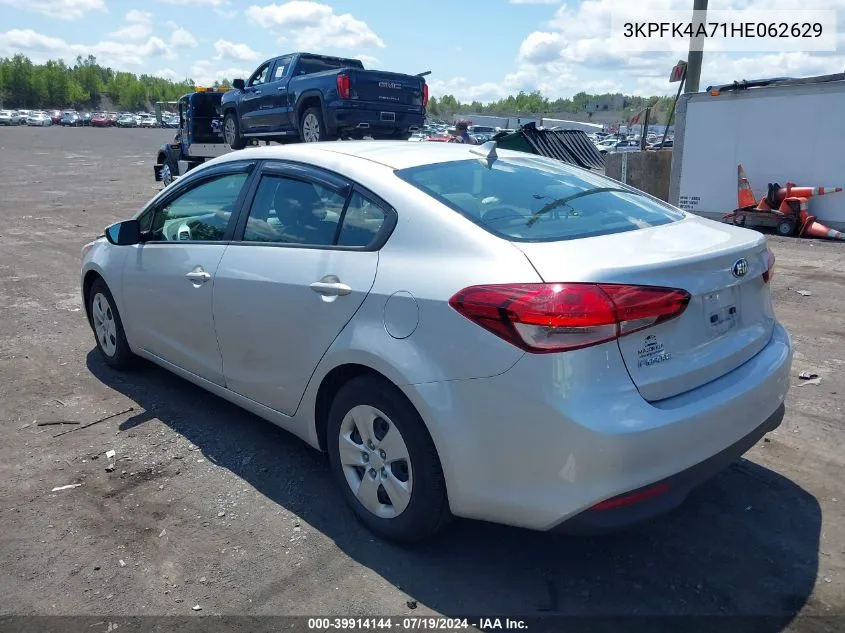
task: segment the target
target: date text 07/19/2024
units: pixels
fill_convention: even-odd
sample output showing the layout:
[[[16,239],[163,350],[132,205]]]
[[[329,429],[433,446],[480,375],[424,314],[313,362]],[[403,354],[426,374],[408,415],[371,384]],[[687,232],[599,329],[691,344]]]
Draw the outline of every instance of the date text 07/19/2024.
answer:
[[[308,618],[308,631],[322,632],[337,631],[366,631],[370,630],[425,631],[429,630],[451,632],[475,630],[491,631],[498,630],[524,630],[528,628],[524,620],[505,618],[452,618],[432,616],[428,617],[338,617],[334,618],[326,617]]]

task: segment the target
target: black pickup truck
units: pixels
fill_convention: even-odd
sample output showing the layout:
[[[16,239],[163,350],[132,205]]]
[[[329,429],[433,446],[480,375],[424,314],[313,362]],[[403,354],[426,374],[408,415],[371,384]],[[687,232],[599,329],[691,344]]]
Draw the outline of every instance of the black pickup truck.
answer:
[[[410,75],[381,71],[365,70],[361,60],[340,58],[307,53],[293,53],[269,60],[260,65],[247,81],[236,79],[233,83],[234,89],[224,94],[221,104],[224,140],[233,149],[242,149],[250,138],[283,142],[312,142],[369,136],[373,138],[406,139],[415,131],[423,126],[428,98],[428,87],[422,75]]]

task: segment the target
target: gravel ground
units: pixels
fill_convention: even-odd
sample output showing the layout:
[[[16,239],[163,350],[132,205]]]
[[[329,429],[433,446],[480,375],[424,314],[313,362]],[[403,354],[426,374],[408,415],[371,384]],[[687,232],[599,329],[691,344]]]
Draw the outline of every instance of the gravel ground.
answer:
[[[845,501],[843,440],[845,244],[769,237],[778,260],[773,284],[778,315],[793,334],[796,351],[793,382],[784,423],[738,463],[700,488],[679,511],[624,533],[592,539],[548,535],[458,520],[436,541],[405,549],[376,540],[354,520],[332,483],[324,458],[281,430],[151,365],[127,376],[114,373],[99,361],[78,293],[80,248],[111,222],[131,216],[158,188],[151,175],[155,149],[173,135],[169,130],[0,128],[0,285],[0,549],[0,614],[89,615],[303,614],[588,615],[640,614],[785,616],[763,630],[809,630],[814,621],[794,615],[840,615],[845,629]],[[89,423],[109,415],[115,416],[88,428],[38,423],[66,421]],[[818,373],[821,383],[798,386],[802,369]],[[114,470],[108,471],[108,450],[115,450]],[[52,493],[54,486],[80,485]]]

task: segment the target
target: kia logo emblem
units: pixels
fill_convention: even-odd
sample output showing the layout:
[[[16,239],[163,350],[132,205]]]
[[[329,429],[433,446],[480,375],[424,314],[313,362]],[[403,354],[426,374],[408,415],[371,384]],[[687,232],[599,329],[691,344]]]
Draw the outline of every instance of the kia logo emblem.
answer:
[[[745,258],[741,258],[734,263],[732,269],[732,273],[734,277],[740,278],[746,275],[748,272],[749,267],[748,262]]]

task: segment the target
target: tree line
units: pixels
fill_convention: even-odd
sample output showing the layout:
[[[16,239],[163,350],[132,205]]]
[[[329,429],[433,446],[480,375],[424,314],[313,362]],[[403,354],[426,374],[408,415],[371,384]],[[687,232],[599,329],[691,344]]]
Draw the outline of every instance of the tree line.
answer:
[[[85,58],[78,56],[72,66],[61,60],[50,60],[43,64],[35,64],[26,56],[18,54],[12,57],[0,58],[0,103],[5,108],[37,109],[74,107],[85,108],[97,108],[103,97],[108,97],[114,106],[124,109],[144,108],[157,101],[174,101],[184,94],[193,90],[194,85],[192,81],[176,82],[148,75],[138,75],[101,66],[91,54]]]
[[[428,112],[432,115],[447,118],[455,114],[471,112],[475,114],[507,117],[522,115],[527,116],[561,114],[587,114],[587,104],[604,99],[608,100],[614,95],[608,94],[589,94],[581,91],[570,98],[549,99],[537,91],[522,92],[494,102],[482,103],[478,101],[462,102],[449,94],[429,98]],[[673,98],[660,96],[647,97],[635,96],[626,96],[620,115],[623,120],[628,120],[634,115],[647,107],[651,107],[650,122],[654,124],[665,123],[672,108]]]
[[[103,97],[107,97],[116,108],[127,109],[145,108],[157,101],[173,101],[193,90],[195,85],[192,80],[177,82],[153,76],[120,71],[100,65],[93,55],[77,57],[72,66],[59,59],[37,65],[21,53],[10,57],[0,59],[0,104],[5,108],[62,108],[66,107],[97,108]],[[468,112],[498,116],[543,115],[586,112],[587,104],[612,95],[594,95],[581,92],[570,98],[549,99],[538,91],[517,93],[499,101],[483,104],[477,101],[461,102],[452,95],[432,96],[427,109],[431,115],[445,118],[458,113]],[[623,119],[627,119],[647,106],[652,106],[651,122],[664,123],[671,109],[672,99],[668,97],[643,97],[631,96],[624,99]],[[213,88],[227,87],[229,82],[214,82]]]

